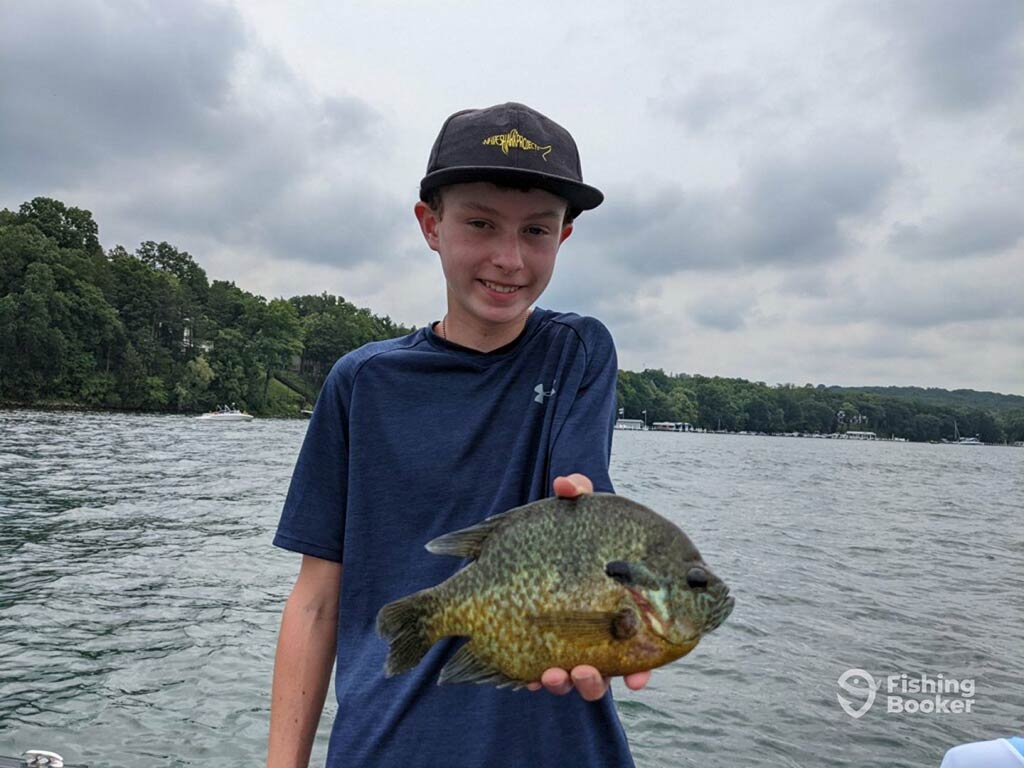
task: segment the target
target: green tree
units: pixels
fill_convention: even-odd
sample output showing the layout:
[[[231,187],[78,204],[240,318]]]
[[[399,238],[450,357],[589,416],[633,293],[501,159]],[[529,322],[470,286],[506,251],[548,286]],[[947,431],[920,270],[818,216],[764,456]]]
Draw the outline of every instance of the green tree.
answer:
[[[290,367],[293,357],[297,357],[304,350],[301,338],[302,329],[295,307],[285,300],[277,299],[265,304],[256,301],[250,308],[252,314],[247,323],[253,330],[249,348],[253,364],[263,370],[263,386],[262,399],[266,399],[269,385],[273,372]]]
[[[698,404],[698,422],[701,427],[711,430],[737,430],[739,426],[741,411],[732,387],[726,380],[715,377],[710,379],[704,378],[699,379],[697,388]]]
[[[750,398],[744,406],[745,424],[747,430],[766,433],[774,431],[776,424],[775,409],[772,404],[765,396],[759,394]]]
[[[1020,409],[1008,412],[1004,415],[1002,427],[1003,427],[1006,440],[1010,442],[1015,442],[1024,441],[1024,409]]]
[[[692,394],[682,386],[680,385],[674,387],[668,396],[672,417],[671,421],[680,422],[684,422],[692,424],[697,421],[698,410],[697,405]]]
[[[13,319],[12,327],[7,330],[14,343],[5,344],[5,358],[0,364],[5,374],[5,382],[16,398],[29,401],[38,397],[54,396],[53,382],[62,374],[69,344],[61,331],[53,326],[51,308],[56,300],[55,280],[52,269],[45,263],[32,263],[26,270],[23,293],[8,295],[4,315]]]
[[[185,367],[185,371],[174,388],[178,411],[189,412],[210,408],[213,404],[212,399],[208,391],[211,383],[215,377],[213,369],[204,357],[200,356],[188,362]]]
[[[148,376],[144,362],[132,343],[128,342],[123,352],[117,374],[117,391],[121,406],[130,409],[141,409],[149,400],[149,389],[147,383]]]
[[[30,202],[23,203],[19,209],[18,218],[20,222],[33,224],[36,228],[62,248],[84,251],[89,254],[103,254],[98,237],[98,228],[89,211],[73,207],[69,207],[59,201],[43,197],[36,197]]]
[[[834,430],[835,422],[835,409],[829,404],[820,400],[812,398],[801,404],[801,415],[800,430],[811,433],[828,434]]]

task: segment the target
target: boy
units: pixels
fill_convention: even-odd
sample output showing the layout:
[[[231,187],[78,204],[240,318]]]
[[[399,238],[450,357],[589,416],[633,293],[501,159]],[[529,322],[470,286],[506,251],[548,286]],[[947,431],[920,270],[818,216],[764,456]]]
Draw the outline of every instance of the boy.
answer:
[[[566,695],[575,685],[579,695],[552,696],[473,685],[436,686],[437,675],[460,641],[450,638],[437,643],[415,669],[387,680],[382,671],[388,645],[374,634],[376,613],[386,603],[444,580],[462,566],[456,559],[429,555],[422,546],[433,538],[541,497],[613,490],[608,474],[617,369],[614,345],[606,329],[594,319],[530,308],[549,283],[559,245],[571,234],[575,216],[602,203],[603,193],[583,183],[575,141],[565,129],[526,106],[511,103],[450,116],[434,144],[415,210],[426,244],[439,254],[447,288],[447,312],[439,322],[403,338],[369,344],[343,357],[326,378],[294,472],[275,544],[304,554],[299,577],[285,608],[275,666],[268,765],[274,768],[306,765],[336,654],[338,711],[329,746],[327,766],[629,766],[633,763],[605,681],[593,667],[549,671],[529,687]],[[645,672],[626,679],[631,688],[640,688],[648,677]]]

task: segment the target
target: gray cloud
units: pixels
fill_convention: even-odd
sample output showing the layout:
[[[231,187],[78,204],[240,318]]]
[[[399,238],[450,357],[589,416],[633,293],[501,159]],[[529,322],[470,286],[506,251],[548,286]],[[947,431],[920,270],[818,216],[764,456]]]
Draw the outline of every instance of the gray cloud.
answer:
[[[827,261],[843,255],[849,242],[840,229],[845,220],[866,214],[880,207],[886,192],[899,173],[900,167],[895,148],[885,137],[851,134],[837,134],[830,137],[821,137],[798,153],[768,159],[756,165],[742,200],[740,216],[744,218],[739,229],[747,261],[762,263]]]
[[[830,293],[826,302],[819,303],[804,313],[804,319],[812,324],[833,325],[861,322],[881,324],[890,328],[894,334],[908,328],[937,328],[954,324],[1010,320],[1024,318],[1024,302],[1020,301],[1019,270],[1010,262],[1001,268],[984,274],[966,268],[937,272],[914,270],[899,273],[883,269],[862,277],[858,282],[849,281],[842,289]]]
[[[1018,0],[974,0],[968,3],[957,0],[905,0],[872,4],[870,14],[877,23],[889,32],[893,54],[907,62],[914,90],[923,104],[937,110],[957,112],[986,108],[1020,92],[1024,57],[1021,35],[1024,30],[1024,5]]]
[[[746,323],[746,316],[752,310],[753,304],[751,297],[737,293],[724,293],[716,292],[704,296],[694,303],[690,315],[698,324],[705,327],[723,331],[735,331],[744,327]]]
[[[698,133],[730,117],[746,112],[750,109],[756,95],[754,84],[740,76],[716,73],[701,78],[692,87],[680,94],[666,93],[648,100],[648,108],[654,115],[664,115],[686,126],[690,131]]]
[[[5,166],[44,185],[56,178],[64,184],[85,178],[112,157],[166,152],[168,146],[223,150],[229,137],[215,130],[218,122],[209,120],[226,107],[232,64],[244,45],[244,30],[235,10],[186,0],[173,3],[43,2],[10,5],[0,29],[0,88],[4,95],[4,118],[0,123],[0,158]]]
[[[866,365],[875,371],[882,373],[896,361],[903,360],[920,362],[940,359],[942,354],[917,338],[911,333],[894,333],[884,330],[872,329],[865,333],[850,333],[843,337],[826,340],[810,340],[807,344],[807,352],[822,359],[847,359],[864,360]],[[839,384],[857,385],[858,381],[855,379],[847,382],[833,382]]]
[[[929,217],[919,224],[896,224],[889,238],[889,246],[896,253],[914,259],[951,259],[1000,253],[1013,247],[1024,238],[1024,218],[1020,201],[1012,202],[998,202],[985,205],[971,204],[942,218]]]
[[[678,87],[668,78],[658,95],[648,98],[646,107],[651,116],[668,119],[684,127],[696,138],[706,140],[711,131],[726,132],[738,145],[753,132],[764,135],[767,125],[789,132],[794,124],[806,120],[815,98],[812,88],[803,83],[789,81],[793,73],[784,70],[771,72],[746,70],[722,72],[716,70],[696,78],[693,82]]]
[[[290,6],[222,0],[17,0],[0,4],[0,205],[12,206],[40,194],[93,210],[105,245],[164,239],[192,252],[212,273],[268,295],[328,289],[413,323],[436,317],[444,295],[433,255],[418,240],[409,207],[436,127],[450,110],[512,98],[535,104],[577,131],[589,178],[609,194],[606,205],[581,217],[541,305],[593,314],[610,325],[629,364],[780,380],[849,381],[869,370],[879,383],[960,381],[966,364],[984,387],[1020,390],[1021,303],[1018,294],[1022,233],[1019,210],[1024,6],[1017,0],[856,3],[833,0],[808,13],[806,2],[743,6],[659,2],[639,16],[613,3],[597,3],[584,22],[556,19],[532,39],[513,69],[486,51],[522,50],[522,36],[493,19],[487,45],[436,47],[436,36],[407,34],[422,27],[469,40],[481,24],[456,7],[325,3]],[[478,74],[456,89],[437,91],[436,71],[467,71]],[[540,0],[526,0],[522,12],[536,16],[549,10]],[[995,336],[990,344],[971,337],[988,328]],[[561,78],[550,79],[554,49]],[[836,355],[814,352],[819,340]]]
[[[718,231],[725,210],[718,210],[714,196],[700,197],[686,193],[678,187],[671,186],[651,191],[644,191],[622,188],[609,190],[609,200],[598,213],[583,221],[577,228],[579,238],[590,252],[612,264],[627,264],[630,271],[646,277],[668,274],[684,269],[716,269],[736,264],[736,254],[723,251],[725,233]]]
[[[388,130],[379,115],[365,102],[344,94],[316,97],[280,58],[250,38],[236,8],[197,0],[170,3],[24,3],[0,27],[0,88],[5,98],[5,113],[0,125],[0,167],[14,171],[0,179],[0,191],[6,199],[50,194],[95,211],[102,227],[117,238],[213,241],[272,252],[280,258],[349,265],[377,257],[397,241],[397,203],[375,188],[364,148]]]
[[[800,267],[787,270],[778,284],[778,289],[781,294],[800,298],[819,299],[843,289],[837,283],[836,275],[829,269],[830,264],[826,263],[819,264],[807,264]]]
[[[770,154],[749,164],[734,188],[692,194],[671,186],[645,193],[624,189],[611,189],[606,207],[582,228],[581,239],[610,262],[628,261],[632,269],[647,277],[689,270],[717,270],[766,265],[791,265],[832,261],[844,256],[852,242],[842,228],[845,221],[876,212],[901,169],[894,145],[884,137],[839,132],[822,136],[799,151]]]
[[[372,140],[376,135],[374,130],[377,126],[378,116],[363,100],[351,97],[337,97],[331,96],[324,99],[322,104],[320,129],[328,144],[349,145],[362,145]]]

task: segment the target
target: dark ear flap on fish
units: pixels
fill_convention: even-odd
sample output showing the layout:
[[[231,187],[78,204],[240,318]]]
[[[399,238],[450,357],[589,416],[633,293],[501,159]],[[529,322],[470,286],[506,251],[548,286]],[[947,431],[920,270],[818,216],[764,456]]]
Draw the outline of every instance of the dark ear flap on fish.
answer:
[[[659,588],[660,584],[657,578],[643,563],[620,561],[609,561],[605,567],[606,575],[625,586],[655,589]]]
[[[476,525],[446,534],[432,540],[426,544],[426,549],[433,554],[446,555],[476,559],[480,554],[483,544],[500,523],[506,512],[487,519]]]
[[[632,584],[632,571],[629,563],[622,561],[612,561],[606,564],[605,570],[606,575],[623,584]]]

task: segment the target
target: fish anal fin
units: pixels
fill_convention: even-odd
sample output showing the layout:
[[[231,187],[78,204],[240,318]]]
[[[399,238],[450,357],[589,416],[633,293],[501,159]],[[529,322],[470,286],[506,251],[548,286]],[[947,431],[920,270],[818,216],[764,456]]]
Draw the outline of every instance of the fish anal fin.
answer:
[[[500,687],[512,686],[519,688],[526,684],[522,681],[513,679],[492,665],[477,657],[470,641],[461,647],[452,657],[442,669],[438,679],[438,685],[462,683],[491,684]]]

